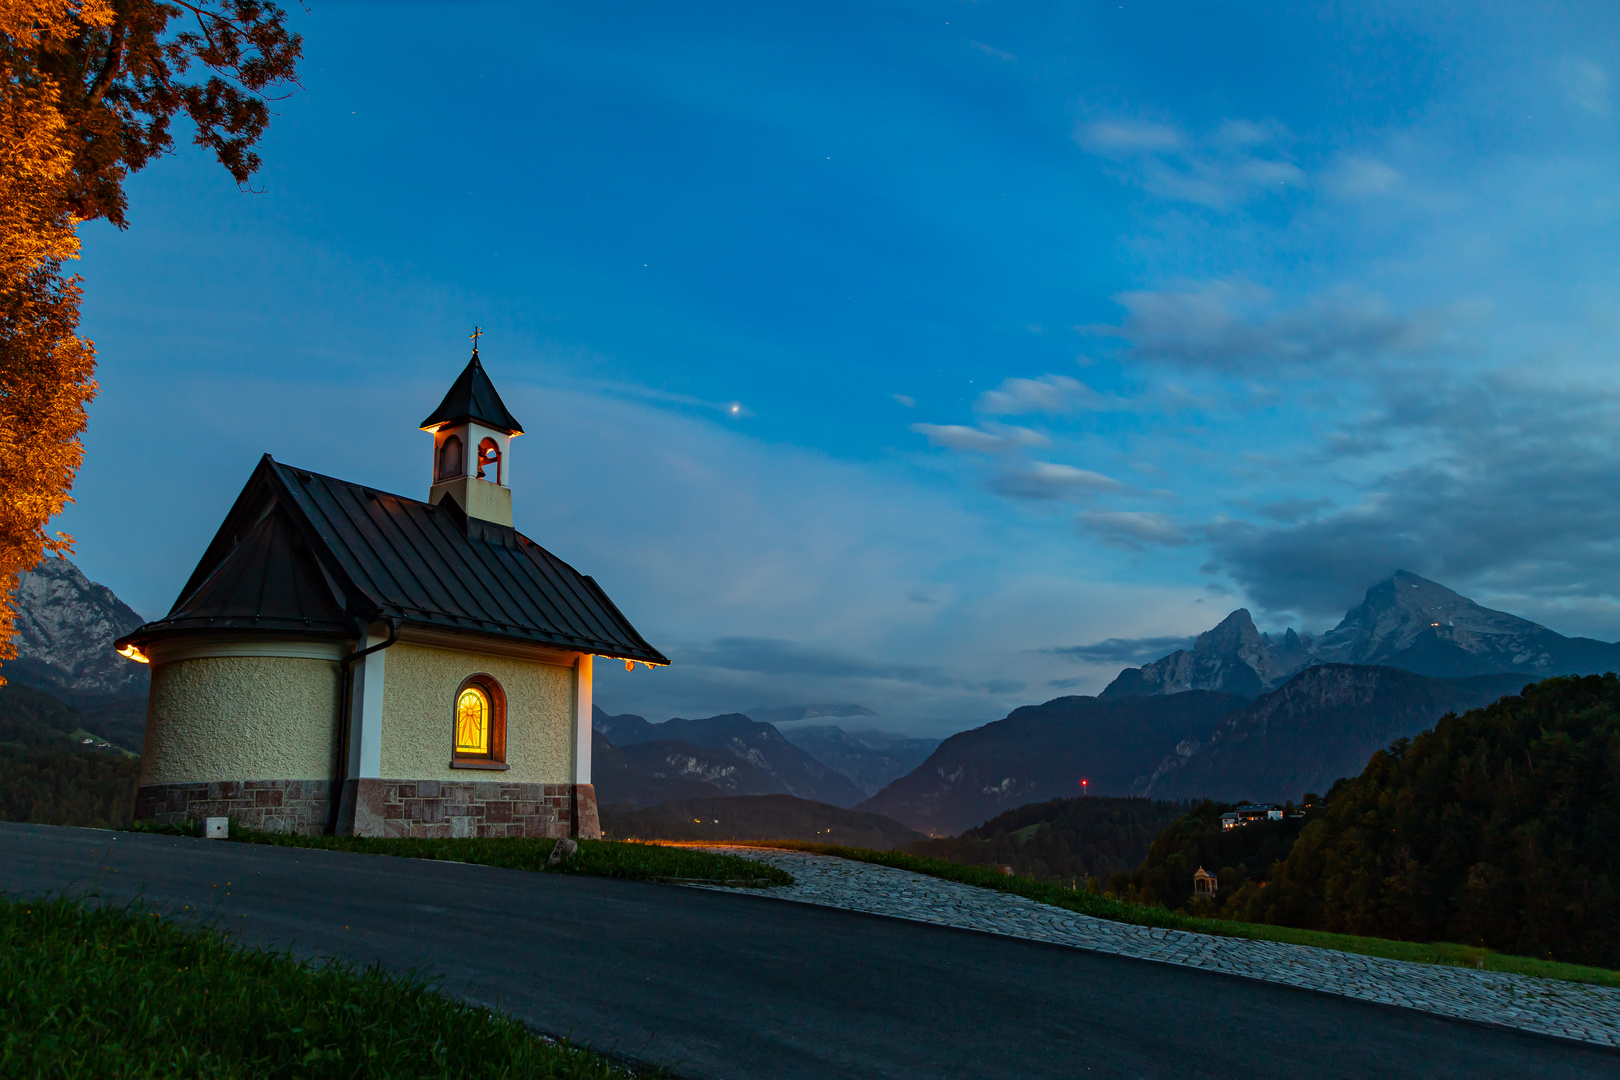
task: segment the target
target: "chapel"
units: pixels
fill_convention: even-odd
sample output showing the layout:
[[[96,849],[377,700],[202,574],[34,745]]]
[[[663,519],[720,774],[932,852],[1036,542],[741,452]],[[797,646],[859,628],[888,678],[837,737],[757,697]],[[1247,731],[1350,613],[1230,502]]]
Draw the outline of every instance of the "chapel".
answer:
[[[433,436],[431,481],[425,502],[262,458],[167,615],[118,639],[120,654],[151,665],[151,690],[135,817],[165,824],[225,815],[264,830],[382,837],[601,836],[591,773],[592,662],[599,657],[651,667],[669,662],[639,634],[599,585],[513,528],[510,447],[524,430],[503,403],[474,350],[470,361],[420,428]]]

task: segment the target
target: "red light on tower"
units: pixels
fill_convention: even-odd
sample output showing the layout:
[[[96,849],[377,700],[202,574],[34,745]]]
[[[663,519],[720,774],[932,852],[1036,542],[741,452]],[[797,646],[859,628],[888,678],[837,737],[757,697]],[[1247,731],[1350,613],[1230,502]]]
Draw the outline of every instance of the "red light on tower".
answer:
[[[1088,794],[1088,785],[1089,781],[1085,779],[1082,779],[1081,782],[1083,794]]]

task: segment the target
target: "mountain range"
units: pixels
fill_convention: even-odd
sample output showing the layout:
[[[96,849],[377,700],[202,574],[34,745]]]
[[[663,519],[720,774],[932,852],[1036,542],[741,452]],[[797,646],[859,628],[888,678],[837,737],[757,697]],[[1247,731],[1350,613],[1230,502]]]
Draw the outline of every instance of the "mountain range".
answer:
[[[700,781],[716,789],[705,794],[786,794],[847,809],[867,796],[853,781],[789,742],[774,726],[735,712],[701,719],[676,718],[656,724],[634,714],[610,715],[598,708],[593,710],[593,727],[629,762],[637,762],[669,777]],[[611,782],[605,786],[593,773],[599,804],[611,805],[620,795]]]
[[[874,730],[847,731],[833,724],[793,727],[782,733],[787,740],[853,781],[867,797],[875,795],[890,783],[915,769],[937,748],[941,740],[930,738],[915,738]]]
[[[1337,627],[1315,639],[1289,629],[1279,641],[1258,631],[1247,608],[1234,611],[1216,627],[1198,636],[1191,650],[1177,650],[1143,667],[1125,669],[1100,695],[1105,698],[1182,693],[1196,688],[1255,696],[1276,689],[1303,668],[1318,664],[1376,665],[1397,668],[1440,679],[1514,672],[1537,680],[1556,675],[1598,673],[1620,668],[1620,643],[1566,637],[1520,617],[1484,607],[1439,584],[1402,570],[1369,588],[1362,603],[1348,611]]]
[[[1013,710],[1005,719],[948,737],[917,769],[891,784],[856,809],[882,813],[931,836],[953,835],[1016,807],[1033,802],[1088,793],[1120,796],[1140,793],[1168,751],[1187,740],[1206,741],[1220,719],[1250,703],[1247,696],[1196,690],[1169,696],[1139,696],[1111,699],[1071,696]]]
[[[1259,632],[1248,610],[1237,609],[1187,648],[1122,672],[1097,698],[1066,697],[1013,710],[1006,718],[940,741],[803,721],[876,715],[856,704],[800,705],[653,723],[640,716],[594,712],[594,778],[601,804],[631,809],[726,797],[781,796],[822,804],[821,811],[772,809],[770,814],[818,829],[830,828],[835,807],[882,814],[932,836],[954,834],[1021,805],[1088,792],[1097,795],[1282,800],[1328,790],[1338,778],[1358,774],[1374,750],[1432,727],[1442,715],[1483,705],[1550,675],[1600,672],[1620,668],[1620,644],[1563,636],[1517,616],[1486,608],[1436,583],[1403,571],[1375,584],[1334,629],[1315,638],[1290,630],[1278,637]],[[16,644],[20,655],[3,666],[8,680],[48,691],[76,711],[86,734],[138,752],[143,740],[147,670],[112,654],[112,640],[140,623],[141,617],[65,559],[49,558],[20,579]]]
[[[1527,682],[1525,675],[1504,674],[1442,680],[1387,666],[1320,664],[1302,670],[1280,688],[1221,719],[1205,738],[1183,740],[1158,766],[1139,793],[1156,799],[1205,798],[1285,803],[1310,792],[1326,793],[1339,778],[1358,775],[1374,752],[1431,728],[1446,713],[1467,711],[1520,691]]]

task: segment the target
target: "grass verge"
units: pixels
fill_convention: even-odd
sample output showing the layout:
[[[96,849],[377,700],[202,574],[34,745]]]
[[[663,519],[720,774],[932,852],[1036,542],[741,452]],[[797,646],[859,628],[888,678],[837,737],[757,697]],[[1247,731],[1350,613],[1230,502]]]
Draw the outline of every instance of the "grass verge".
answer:
[[[530,871],[576,873],[625,879],[753,887],[792,885],[794,878],[784,871],[745,858],[698,850],[622,841],[580,840],[578,853],[558,868],[545,865],[557,841],[549,838],[388,839],[360,837],[310,836],[252,831],[232,824],[231,841],[467,863]],[[182,826],[137,825],[133,830],[194,837],[196,831]]]
[[[1620,987],[1620,971],[1498,953],[1487,949],[1447,943],[1406,942],[1265,924],[1253,924],[1197,917],[1160,907],[1139,905],[1022,876],[1003,874],[993,868],[961,864],[894,851],[880,851],[801,841],[759,842],[734,842],[728,845],[784,848],[883,865],[1020,896],[1095,917],[1128,923],[1223,936],[1296,944],[1398,960],[1463,967],[1606,986]]]
[[[449,999],[419,978],[334,962],[311,966],[280,953],[242,948],[211,927],[180,927],[140,907],[93,907],[61,897],[21,902],[0,898],[0,1075],[9,1077],[188,1078],[347,1078],[359,1076],[584,1080],[607,1080],[634,1074],[588,1050],[538,1037],[509,1016]]]

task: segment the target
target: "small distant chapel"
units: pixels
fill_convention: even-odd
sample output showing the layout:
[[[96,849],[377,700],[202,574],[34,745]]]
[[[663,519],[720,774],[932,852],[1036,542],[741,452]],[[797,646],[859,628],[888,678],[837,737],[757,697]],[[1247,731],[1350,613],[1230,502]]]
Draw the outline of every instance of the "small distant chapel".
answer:
[[[169,613],[118,640],[121,654],[151,665],[151,690],[136,818],[164,823],[234,814],[243,824],[269,830],[373,836],[601,836],[591,774],[592,667],[595,656],[660,667],[669,661],[645,641],[593,579],[580,573],[513,528],[509,445],[523,430],[501,401],[474,348],[471,360],[420,429],[433,434],[432,481],[424,502],[282,464],[267,455],[260,461]]]

